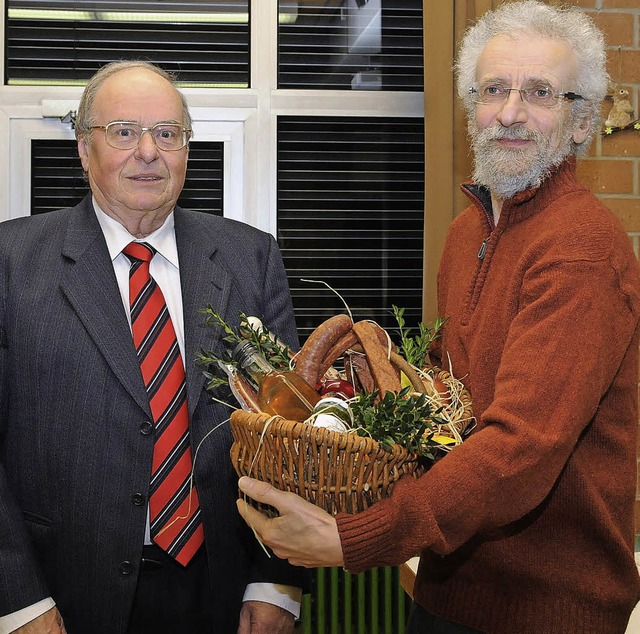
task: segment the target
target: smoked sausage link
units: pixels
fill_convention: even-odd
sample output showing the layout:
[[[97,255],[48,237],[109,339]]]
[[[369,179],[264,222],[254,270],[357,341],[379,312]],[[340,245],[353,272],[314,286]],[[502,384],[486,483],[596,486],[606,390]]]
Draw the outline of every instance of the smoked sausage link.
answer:
[[[401,391],[401,381],[396,371],[389,360],[387,348],[381,343],[376,331],[376,327],[368,321],[359,321],[353,325],[353,329],[366,355],[368,364],[381,397],[388,391],[397,392]]]
[[[358,385],[363,392],[370,393],[376,390],[376,385],[368,363],[366,357],[361,354],[356,353],[345,355],[345,368],[348,378],[354,385]]]
[[[330,317],[312,332],[295,359],[295,372],[309,383],[312,387],[316,388],[321,378],[320,368],[327,353],[335,342],[351,330],[353,323],[349,316],[345,314],[341,314]]]
[[[351,330],[339,338],[331,347],[328,351],[322,362],[318,373],[319,377],[319,380],[321,380],[330,367],[350,348],[358,343],[357,339],[354,332]]]

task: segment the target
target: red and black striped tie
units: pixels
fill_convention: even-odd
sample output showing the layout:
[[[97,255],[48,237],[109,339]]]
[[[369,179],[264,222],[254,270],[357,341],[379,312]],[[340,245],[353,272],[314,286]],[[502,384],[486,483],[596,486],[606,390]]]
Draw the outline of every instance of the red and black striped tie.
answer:
[[[131,242],[122,252],[131,260],[130,277],[130,306],[133,337],[155,425],[155,438],[149,503],[151,536],[154,542],[185,567],[204,541],[204,536],[197,490],[191,486],[192,455],[190,443],[184,367],[172,322],[161,290],[149,273],[149,263],[157,251],[147,243]]]

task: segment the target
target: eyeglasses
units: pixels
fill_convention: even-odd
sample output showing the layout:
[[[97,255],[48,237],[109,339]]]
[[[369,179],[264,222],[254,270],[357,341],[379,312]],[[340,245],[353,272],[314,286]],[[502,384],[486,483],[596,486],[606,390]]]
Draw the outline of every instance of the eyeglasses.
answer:
[[[137,147],[144,133],[148,131],[159,149],[167,151],[178,151],[186,146],[191,136],[192,130],[178,124],[160,123],[150,127],[144,127],[137,123],[125,121],[114,121],[102,126],[91,126],[91,129],[104,129],[106,142],[113,148],[121,150],[129,150]]]
[[[543,84],[521,89],[506,87],[499,83],[482,84],[477,88],[473,87],[469,89],[469,93],[473,95],[472,99],[476,104],[491,105],[500,104],[506,100],[512,91],[518,92],[522,101],[526,101],[532,105],[543,108],[552,108],[558,105],[564,100],[572,101],[585,99],[580,95],[573,92],[566,92],[554,93],[549,86]]]

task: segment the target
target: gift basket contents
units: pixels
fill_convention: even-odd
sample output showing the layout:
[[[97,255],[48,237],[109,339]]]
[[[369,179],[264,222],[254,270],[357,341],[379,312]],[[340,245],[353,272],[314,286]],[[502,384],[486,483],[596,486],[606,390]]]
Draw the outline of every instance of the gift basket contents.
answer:
[[[203,350],[198,361],[205,366],[209,389],[216,394],[220,385],[230,389],[240,407],[231,414],[230,423],[234,439],[230,454],[236,473],[266,481],[281,490],[294,492],[329,512],[357,512],[388,496],[400,476],[419,477],[437,460],[462,442],[474,422],[470,395],[453,373],[430,365],[429,347],[439,335],[444,322],[437,319],[431,329],[421,322],[415,332],[405,326],[404,309],[392,307],[399,329],[390,333],[371,320],[354,321],[344,313],[329,318],[313,331],[298,353],[294,353],[256,318],[240,314],[240,325],[233,329],[209,306],[205,311],[207,325],[222,329],[226,347],[223,355]],[[277,511],[250,500],[255,507],[272,516]]]

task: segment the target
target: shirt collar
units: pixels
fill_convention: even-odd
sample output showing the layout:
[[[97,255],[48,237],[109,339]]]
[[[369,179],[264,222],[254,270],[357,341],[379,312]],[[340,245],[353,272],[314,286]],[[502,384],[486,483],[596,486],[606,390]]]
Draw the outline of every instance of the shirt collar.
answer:
[[[111,259],[115,260],[125,247],[132,241],[146,242],[155,248],[163,257],[177,268],[179,268],[179,264],[174,227],[174,214],[170,213],[161,227],[148,236],[141,240],[130,234],[123,225],[104,212],[93,197],[93,205],[97,218],[105,238]]]

